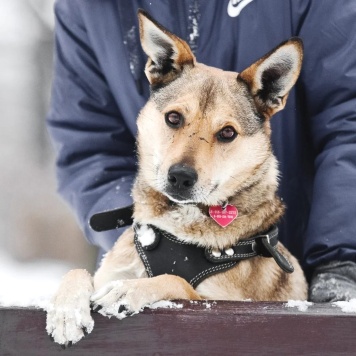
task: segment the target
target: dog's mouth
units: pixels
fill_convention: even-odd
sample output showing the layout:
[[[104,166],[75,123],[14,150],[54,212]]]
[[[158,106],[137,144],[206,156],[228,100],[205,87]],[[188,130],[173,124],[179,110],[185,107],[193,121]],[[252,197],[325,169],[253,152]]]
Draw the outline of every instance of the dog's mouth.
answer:
[[[209,203],[209,198],[212,193],[218,188],[218,184],[216,184],[204,194],[197,194],[197,189],[190,189],[176,190],[169,187],[165,189],[162,193],[169,199],[169,201],[175,204],[204,204],[213,205],[213,201]]]
[[[184,196],[176,192],[175,194],[174,192],[170,193],[164,192],[164,195],[172,202],[176,204],[188,204],[195,203],[195,201],[189,197]]]

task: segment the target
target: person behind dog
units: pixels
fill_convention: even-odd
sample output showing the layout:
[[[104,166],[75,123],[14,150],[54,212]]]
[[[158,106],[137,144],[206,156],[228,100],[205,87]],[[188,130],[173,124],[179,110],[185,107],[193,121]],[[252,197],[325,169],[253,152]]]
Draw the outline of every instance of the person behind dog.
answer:
[[[240,72],[282,41],[297,35],[303,40],[305,57],[300,79],[290,94],[286,107],[272,119],[272,139],[274,151],[280,163],[281,177],[279,193],[288,207],[285,216],[279,225],[281,242],[300,260],[310,281],[309,298],[316,303],[356,298],[356,134],[356,58],[352,51],[356,46],[356,7],[352,0],[322,2],[309,0],[285,1],[237,0],[183,1],[133,0],[108,1],[58,0],[55,7],[56,19],[56,57],[51,107],[48,117],[48,125],[57,154],[57,170],[60,193],[73,209],[88,241],[100,247],[100,256],[111,248],[121,233],[120,229],[98,233],[90,229],[88,220],[95,213],[132,204],[130,192],[136,171],[135,145],[136,117],[149,96],[149,86],[143,71],[146,59],[140,46],[136,12],[140,8],[147,10],[156,20],[187,41],[199,61],[222,69]]]

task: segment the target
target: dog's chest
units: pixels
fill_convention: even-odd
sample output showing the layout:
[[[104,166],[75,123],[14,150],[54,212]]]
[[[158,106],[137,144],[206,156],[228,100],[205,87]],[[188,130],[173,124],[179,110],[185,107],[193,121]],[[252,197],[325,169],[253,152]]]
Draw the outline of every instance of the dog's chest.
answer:
[[[195,245],[184,242],[177,239],[168,233],[153,227],[145,227],[143,232],[141,227],[136,227],[135,238],[135,242],[136,248],[146,269],[147,274],[151,277],[164,274],[173,274],[182,277],[194,287],[195,287],[206,278],[213,274],[227,270],[235,266],[237,261],[223,261],[216,263],[209,260],[206,250]]]

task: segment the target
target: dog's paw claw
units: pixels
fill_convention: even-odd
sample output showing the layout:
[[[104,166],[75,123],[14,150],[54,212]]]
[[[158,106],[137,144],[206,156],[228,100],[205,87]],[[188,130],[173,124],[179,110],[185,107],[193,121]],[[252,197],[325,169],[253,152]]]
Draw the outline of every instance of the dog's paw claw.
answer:
[[[127,311],[127,306],[122,304],[119,306],[118,312],[119,314],[123,312],[127,312],[128,310]]]
[[[98,312],[103,308],[100,304],[96,304],[92,303],[92,307],[91,308],[93,312]]]
[[[82,330],[85,338],[87,335],[89,335],[89,333],[86,327],[83,327]]]

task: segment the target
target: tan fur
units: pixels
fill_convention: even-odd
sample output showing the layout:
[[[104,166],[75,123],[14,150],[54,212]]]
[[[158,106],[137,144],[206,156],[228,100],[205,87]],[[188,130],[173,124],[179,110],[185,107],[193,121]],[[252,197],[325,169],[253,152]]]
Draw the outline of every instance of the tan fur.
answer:
[[[241,73],[227,72],[197,63],[187,44],[156,23],[144,13],[139,13],[142,46],[147,54],[169,66],[164,68],[148,57],[146,73],[152,85],[162,85],[159,90],[154,91],[138,117],[138,140],[139,170],[133,190],[134,207],[134,221],[142,225],[151,224],[174,235],[179,239],[210,249],[225,250],[239,241],[268,229],[279,221],[284,212],[284,205],[276,194],[278,186],[278,172],[277,163],[271,149],[269,117],[284,107],[290,89],[294,84],[301,68],[302,46],[297,40],[286,42]],[[130,227],[118,240],[111,251],[107,253],[93,280],[82,271],[66,275],[60,290],[53,300],[54,310],[75,310],[80,303],[88,303],[88,290],[93,287],[96,292],[91,299],[95,306],[101,306],[107,315],[117,315],[120,303],[133,312],[137,312],[147,304],[163,299],[210,299],[270,301],[282,301],[290,299],[307,299],[307,287],[303,272],[296,259],[279,243],[277,249],[294,265],[295,273],[289,274],[282,271],[273,258],[256,257],[242,261],[230,270],[208,277],[197,286],[196,290],[182,278],[172,275],[165,275],[149,278],[134,245],[134,231]],[[193,168],[197,173],[198,179],[191,190],[188,201],[172,204],[170,195],[167,191],[169,168],[176,164],[183,164]],[[208,214],[209,206],[228,202],[238,208],[240,216],[225,228],[220,227]],[[63,343],[74,340],[63,336],[63,327],[81,329],[83,325],[77,323],[75,318],[71,319],[66,313],[65,317],[55,313],[49,316],[49,329],[57,342]],[[184,118],[183,126],[173,129],[165,124],[165,114],[172,111],[180,113]],[[228,126],[233,128],[239,135],[230,143],[218,141],[218,132]],[[263,81],[266,77],[266,73],[280,82],[271,93],[264,91]],[[66,296],[74,285],[78,285],[76,293],[83,293],[83,300],[79,303],[76,299]],[[161,52],[156,42],[157,37],[165,45]],[[85,318],[89,321],[83,327],[90,327],[90,315],[86,311]],[[165,62],[162,53],[168,53],[171,57]],[[280,72],[284,75],[280,78],[275,76]]]

